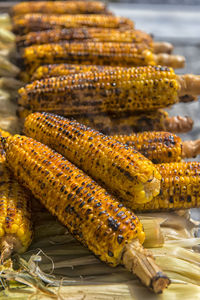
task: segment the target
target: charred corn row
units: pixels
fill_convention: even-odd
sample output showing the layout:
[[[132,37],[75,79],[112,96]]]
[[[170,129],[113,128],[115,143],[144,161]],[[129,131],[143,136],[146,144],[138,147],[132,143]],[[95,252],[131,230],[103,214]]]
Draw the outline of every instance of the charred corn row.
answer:
[[[30,138],[17,135],[11,138],[8,138],[5,146],[7,162],[16,177],[22,183],[41,201],[52,214],[57,216],[58,218],[78,240],[90,249],[97,256],[103,261],[113,266],[115,266],[121,263],[140,278],[144,284],[151,288],[156,292],[160,292],[169,284],[169,280],[159,269],[155,264],[150,253],[145,251],[140,244],[144,241],[144,233],[141,224],[136,216],[113,198],[102,188],[98,185],[88,176],[60,155],[46,146]]]
[[[56,5],[54,2],[50,1],[40,1],[36,2],[22,2],[17,4],[12,7],[12,14],[15,15],[23,15],[31,13],[58,14],[90,14],[106,13],[106,6],[103,2],[97,1],[56,1]]]
[[[146,132],[128,135],[116,135],[112,136],[112,138],[122,143],[134,148],[141,153],[146,157],[151,160],[155,163],[161,163],[180,162],[183,158],[187,158],[196,157],[200,152],[200,140],[192,141],[182,141],[180,137],[168,132],[158,132],[152,131],[154,132]]]
[[[64,42],[31,46],[24,48],[21,55],[24,66],[28,73],[34,72],[36,68],[43,64],[66,63],[82,64],[89,65],[87,64],[102,65],[108,65],[130,67],[136,66],[157,65],[163,65],[176,68],[180,68],[184,66],[185,59],[180,56],[164,54],[153,54],[153,53],[149,46],[143,43],[138,44],[130,43],[97,42],[93,42]]]
[[[103,133],[108,135],[121,134],[129,134],[146,131],[168,131],[174,133],[183,133],[192,130],[193,124],[193,120],[186,116],[186,117],[177,116],[169,117],[167,112],[160,109],[152,112],[140,113],[133,114],[129,115],[119,116],[115,115],[97,115],[77,116],[76,119],[78,122],[95,129]],[[30,112],[20,107],[19,116],[22,118],[26,117]],[[56,112],[61,115],[65,115],[63,110]]]
[[[65,119],[59,116],[43,113],[35,113],[28,116],[25,121],[25,133],[30,136],[50,146],[60,153],[95,179],[125,199],[127,202],[132,201],[146,202],[150,200],[159,193],[160,177],[159,173],[151,162],[138,152],[132,150],[120,143],[98,132],[76,122]]]
[[[101,28],[65,28],[63,29],[56,29],[38,32],[31,32],[26,35],[22,36],[18,36],[16,42],[18,48],[30,46],[35,44],[39,44],[55,43],[60,41],[71,40],[69,41],[76,40],[85,41],[91,40],[99,42],[112,42],[139,43],[144,43],[151,46],[153,50],[153,41],[150,35],[144,32],[137,30],[123,30],[123,31],[115,29]]]
[[[36,111],[64,111],[65,115],[70,116],[91,113],[91,114],[106,113],[112,113],[116,114],[123,113],[132,113],[138,111],[149,111],[172,105],[182,100],[182,87],[186,96],[191,92],[194,92],[195,81],[197,76],[193,75],[194,81],[191,80],[188,88],[182,85],[187,82],[184,78],[188,75],[179,76],[174,73],[173,69],[165,67],[155,66],[142,67],[123,69],[107,70],[96,72],[89,72],[76,74],[60,77],[53,77],[32,82],[19,90],[19,99],[18,103],[28,109]],[[197,85],[200,93],[200,77]],[[192,101],[189,97],[188,101]]]
[[[161,184],[161,190],[159,195],[153,199],[150,203],[146,203],[145,205],[139,205],[135,203],[131,208],[135,210],[142,211],[156,211],[165,210],[186,209],[194,207],[200,207],[200,162],[177,162],[171,163],[160,164],[156,165],[162,177]]]
[[[31,79],[32,81],[46,78],[64,76],[81,73],[92,72],[99,72],[109,70],[109,71],[116,70],[122,70],[122,67],[105,66],[93,65],[84,65],[78,64],[80,65],[72,64],[50,64],[46,65],[43,65],[37,68],[33,75]],[[123,69],[128,69],[125,67],[123,67]]]
[[[104,15],[83,15],[79,14],[75,15],[64,15],[66,14],[58,15],[36,14],[27,14],[22,16],[17,16],[12,19],[13,23],[13,31],[18,34],[22,35],[30,32],[46,30],[51,29],[68,28],[89,27],[112,28],[129,29],[133,29],[134,23],[130,20],[128,18],[112,16]]]

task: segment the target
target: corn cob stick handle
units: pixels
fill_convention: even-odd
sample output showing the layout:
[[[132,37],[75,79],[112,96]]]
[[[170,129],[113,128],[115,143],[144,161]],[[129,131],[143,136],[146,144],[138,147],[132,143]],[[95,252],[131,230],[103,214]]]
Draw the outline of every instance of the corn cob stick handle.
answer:
[[[186,75],[181,75],[177,76],[177,80],[178,80],[180,85],[180,89],[179,96],[190,95],[194,96],[200,95],[200,75],[188,74],[184,74]]]
[[[183,68],[185,65],[185,57],[180,55],[170,55],[166,53],[161,53],[159,54],[154,54],[154,58],[155,64],[160,65],[166,66],[174,68]]]
[[[193,158],[200,154],[200,139],[199,139],[195,141],[185,141],[183,142],[182,151],[182,158],[189,158],[193,157]]]
[[[125,249],[123,255],[123,263],[126,268],[127,269],[131,272],[137,274],[138,274],[139,279],[140,278],[144,285],[148,286],[151,289],[156,293],[162,293],[163,290],[170,284],[170,280],[169,279],[160,269],[155,263],[155,261],[150,251],[146,250],[143,249],[137,240],[135,240],[135,241],[125,246]]]
[[[173,49],[174,48],[172,44],[168,42],[164,42],[154,41],[153,44],[153,49],[155,54],[161,53],[165,53],[170,54],[172,53]]]
[[[132,272],[137,275],[146,286],[152,289],[155,293],[159,293],[170,284],[170,280],[155,263],[151,253],[147,252],[141,245],[144,240],[144,234],[142,225],[136,216],[113,198],[102,188],[98,185],[88,176],[60,155],[46,146],[30,138],[17,135],[4,139],[4,148],[6,152],[6,158],[8,166],[16,177],[25,187],[29,188],[32,192],[52,214],[58,217],[58,218],[78,240],[86,246],[103,261],[108,263],[112,266],[116,266],[122,264]]]
[[[164,121],[164,126],[163,130],[165,130],[174,133],[185,133],[192,130],[194,122],[190,117],[186,116],[171,116],[173,117],[167,116]]]

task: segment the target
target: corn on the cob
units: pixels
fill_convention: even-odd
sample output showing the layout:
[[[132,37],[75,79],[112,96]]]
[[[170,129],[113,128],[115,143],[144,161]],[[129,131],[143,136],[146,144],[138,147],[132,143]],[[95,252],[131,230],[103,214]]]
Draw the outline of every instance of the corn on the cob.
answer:
[[[160,164],[156,165],[162,177],[161,184],[161,189],[160,194],[153,199],[150,203],[140,205],[135,203],[129,208],[139,211],[156,211],[165,210],[186,209],[194,207],[200,207],[200,162],[175,162],[171,163]]]
[[[114,115],[92,115],[88,114],[87,116],[82,115],[80,116],[76,116],[76,120],[80,123],[97,130],[107,135],[125,134],[129,134],[146,131],[168,131],[174,133],[185,133],[192,130],[193,126],[193,120],[187,116],[184,117],[180,116],[175,116],[169,117],[167,112],[160,109],[152,112],[140,113],[129,115],[118,116]],[[24,119],[30,114],[34,111],[19,106],[17,110],[17,114],[19,118]],[[65,116],[65,110],[56,111],[55,109],[52,109],[52,113],[55,113],[59,115]]]
[[[17,4],[12,7],[12,14],[15,15],[23,15],[31,13],[58,14],[99,14],[103,13],[103,14],[107,12],[106,7],[106,6],[103,2],[97,1],[56,1],[56,3],[55,3],[51,1],[39,1],[37,2],[22,2]]]
[[[43,65],[37,68],[33,75],[31,79],[31,81],[38,80],[46,78],[64,76],[81,73],[90,72],[99,72],[109,70],[107,71],[128,69],[129,68],[114,66],[116,67],[111,66],[99,65],[89,65],[63,64],[50,64],[46,65]]]
[[[17,16],[12,19],[13,23],[13,31],[18,34],[22,35],[30,32],[46,30],[51,29],[68,28],[89,27],[112,28],[129,29],[133,29],[134,23],[130,19],[122,17],[111,16],[105,15],[57,15],[33,14],[28,14],[21,16]]]
[[[28,116],[25,121],[25,133],[50,146],[65,156],[72,162],[105,186],[122,197],[127,201],[137,201],[142,202],[150,201],[153,197],[159,193],[159,187],[160,175],[150,161],[136,151],[129,151],[129,148],[98,132],[76,122],[68,120],[58,116],[44,113],[35,113]]]
[[[38,45],[34,45],[26,48],[22,51],[21,56],[24,66],[28,73],[34,72],[36,68],[43,64],[68,63],[104,65],[122,66],[127,67],[153,65],[162,65],[177,68],[182,68],[185,62],[185,58],[178,55],[169,55],[164,53],[154,54],[149,46],[143,43],[136,44],[132,43],[95,42],[71,42],[66,42]]]
[[[5,147],[7,163],[15,175],[21,183],[31,190],[34,195],[41,201],[52,214],[56,215],[61,222],[68,227],[69,231],[81,242],[91,250],[103,261],[113,266],[115,266],[121,263],[128,269],[136,274],[141,279],[143,283],[152,288],[156,292],[160,292],[169,284],[169,280],[156,265],[150,253],[145,251],[140,244],[144,239],[144,233],[141,224],[136,216],[113,198],[102,188],[98,185],[88,176],[60,155],[46,146],[30,138],[17,135],[7,139]]]
[[[200,77],[193,75],[187,75],[179,76],[174,73],[173,69],[165,67],[155,66],[157,67],[150,66],[146,67],[130,68],[123,70],[116,69],[114,70],[108,70],[97,72],[89,72],[60,77],[54,77],[32,82],[19,90],[19,99],[18,103],[28,109],[35,111],[64,111],[64,114],[69,116],[74,115],[87,114],[88,112],[92,114],[107,113],[131,113],[139,111],[149,111],[160,108],[169,106],[183,100],[186,101],[189,94],[193,94],[200,93]],[[190,82],[186,79],[190,76]],[[190,96],[187,100],[191,101]]]
[[[38,44],[57,43],[57,42],[70,40],[71,41],[75,40],[78,41],[89,41],[91,40],[97,42],[113,42],[136,43],[136,44],[141,43],[147,44],[155,53],[171,53],[173,48],[172,44],[165,42],[154,42],[151,36],[146,33],[142,31],[136,30],[122,30],[103,28],[64,28],[62,29],[57,29],[49,30],[38,32],[31,32],[26,35],[22,36],[17,36],[16,41],[17,49],[22,48]]]
[[[32,227],[30,207],[30,196],[28,192],[18,184],[18,182],[14,180],[12,175],[5,165],[5,155],[1,141],[0,143],[0,251],[1,253],[0,258],[2,262],[10,256],[14,252],[23,253],[27,249],[30,244],[32,237]],[[0,129],[0,137],[8,138],[10,134]]]
[[[180,137],[168,132],[158,132],[152,131],[154,132],[145,132],[136,134],[126,135],[116,135],[112,136],[112,138],[122,143],[134,148],[141,153],[146,157],[151,160],[155,163],[161,163],[180,162],[183,158],[187,158],[196,157],[200,152],[200,140],[192,141],[182,141]]]
[[[105,28],[65,28],[61,29],[56,29],[38,32],[31,32],[26,35],[22,36],[18,36],[16,40],[17,47],[20,48],[27,47],[36,44],[40,45],[41,44],[56,43],[62,41],[72,40],[85,41],[89,41],[90,40],[98,42],[115,42],[134,43],[138,44],[139,43],[143,43],[149,45],[153,48],[153,40],[150,35],[144,32],[137,30],[121,30]]]
[[[95,129],[103,133],[108,135],[125,134],[129,134],[146,131],[168,131],[174,133],[183,133],[192,130],[194,121],[190,117],[174,116],[170,117],[166,111],[160,109],[152,112],[139,113],[128,115],[121,116],[107,115],[94,115],[80,116],[76,116],[76,120],[80,123],[82,123],[87,126]],[[24,118],[31,112],[19,107],[19,117]],[[64,111],[51,111],[64,116],[65,116]]]

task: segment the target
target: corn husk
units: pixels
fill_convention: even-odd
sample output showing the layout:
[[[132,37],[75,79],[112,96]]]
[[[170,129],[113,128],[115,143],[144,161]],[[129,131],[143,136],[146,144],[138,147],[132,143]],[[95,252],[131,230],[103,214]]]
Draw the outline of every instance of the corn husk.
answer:
[[[11,31],[12,28],[11,19],[9,15],[10,14],[5,13],[1,13],[3,14],[0,14],[0,28],[3,29],[10,31]]]
[[[18,73],[19,75],[19,68],[10,62],[6,57],[10,55],[9,50],[7,52],[7,49],[3,49],[5,50],[0,50],[0,77],[13,77],[17,76]]]
[[[12,31],[6,29],[2,27],[0,27],[0,41],[6,45],[14,44],[15,42],[15,34],[11,32]]]

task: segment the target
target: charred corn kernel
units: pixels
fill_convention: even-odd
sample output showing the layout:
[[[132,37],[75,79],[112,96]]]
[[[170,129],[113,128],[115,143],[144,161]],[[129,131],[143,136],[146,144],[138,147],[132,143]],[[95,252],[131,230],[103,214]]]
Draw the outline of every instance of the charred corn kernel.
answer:
[[[23,35],[29,32],[40,31],[50,29],[68,28],[89,27],[111,28],[128,29],[133,29],[134,23],[130,19],[122,17],[111,16],[105,15],[82,15],[84,14],[68,15],[66,14],[58,15],[38,14],[27,14],[20,16],[16,16],[12,19],[13,23],[13,30],[15,33]]]
[[[0,128],[0,166],[5,160],[5,154],[2,143],[1,144],[1,139],[2,137],[6,138],[6,137],[10,136],[10,133],[6,131],[5,131]]]
[[[36,113],[28,116],[25,121],[25,133],[30,136],[50,146],[62,154],[68,159],[98,181],[108,187],[109,189],[123,197],[127,202],[132,201],[146,202],[151,200],[155,192],[157,195],[159,191],[160,174],[149,160],[136,151],[131,149],[116,141],[80,124],[75,121],[71,121],[58,116],[44,113]]]
[[[26,108],[36,111],[60,111],[64,110],[66,116],[92,113],[130,113],[138,111],[147,111],[168,106],[173,104],[179,101],[178,92],[180,87],[175,74],[171,68],[163,67],[157,67],[149,66],[147,67],[129,68],[125,70],[121,70],[117,69],[113,71],[92,72],[76,74],[62,77],[54,77],[32,82],[19,90],[19,99],[18,103]]]
[[[53,215],[56,215],[61,222],[68,227],[69,231],[81,242],[96,254],[102,260],[114,266],[120,263],[122,255],[123,249],[126,243],[130,243],[133,239],[138,238],[142,244],[144,240],[144,233],[141,224],[136,216],[113,198],[102,188],[88,176],[59,154],[44,145],[30,138],[17,135],[8,139],[6,145],[6,154],[7,162],[16,177],[20,181],[40,200]]]
[[[12,7],[12,14],[15,15],[22,15],[32,13],[57,14],[85,14],[106,13],[106,6],[103,2],[97,1],[56,1],[56,3],[55,3],[51,1],[39,1],[37,2],[22,2],[17,4]]]
[[[160,194],[153,199],[150,203],[140,205],[135,203],[131,208],[142,212],[147,211],[156,211],[182,209],[186,209],[194,207],[200,207],[200,162],[177,162],[171,163],[160,164],[156,165],[162,177]]]
[[[31,81],[35,80],[39,80],[45,78],[55,77],[64,76],[81,73],[90,72],[99,72],[108,70],[109,71],[116,70],[120,70],[123,68],[121,67],[106,66],[92,65],[86,65],[66,64],[51,64],[47,65],[43,65],[37,68],[35,72],[33,74]],[[125,66],[123,69],[127,69]]]
[[[168,132],[157,132],[153,131],[153,132],[148,131],[148,132],[139,133],[135,134],[127,135],[116,135],[112,136],[112,138],[122,143],[134,148],[154,163],[171,162],[177,162],[181,161],[182,157],[182,148],[183,144],[180,137]]]
[[[66,63],[87,64],[102,65],[125,66],[136,66],[155,65],[154,55],[149,46],[143,43],[138,44],[130,43],[123,43],[101,42],[62,42],[56,43],[39,45],[35,45],[28,47],[24,48],[21,55],[26,69],[29,74],[34,71],[38,67],[43,64]]]
[[[121,134],[132,134],[133,132],[152,131],[168,131],[172,132],[177,133],[187,132],[191,130],[193,126],[193,121],[188,117],[183,117],[179,116],[169,117],[167,112],[163,110],[159,109],[151,112],[142,112],[129,115],[97,115],[77,116],[76,119],[77,121],[108,135]],[[19,115],[22,119],[32,112],[30,112],[20,108]],[[65,115],[65,110],[61,111],[57,111],[58,114]]]
[[[13,179],[13,176],[10,172],[5,166],[5,161],[3,160],[0,165],[0,216],[1,214],[0,223],[0,241],[1,261],[2,261],[9,257],[13,251],[20,253],[23,253],[27,249],[31,242],[32,236],[32,227],[30,207],[30,196],[28,192],[18,184],[18,182]]]
[[[16,42],[18,48],[30,46],[36,44],[41,45],[39,44],[56,43],[62,41],[72,40],[83,41],[87,41],[91,40],[97,42],[114,42],[133,43],[137,44],[142,43],[147,44],[153,51],[153,42],[151,36],[144,32],[137,30],[123,30],[103,28],[65,28],[63,29],[55,29],[46,31],[36,32],[31,32],[26,35],[22,36],[18,36]]]
[[[80,242],[91,250],[103,261],[113,266],[123,264],[130,272],[135,273],[146,286],[152,289],[156,293],[161,293],[170,283],[169,279],[156,264],[154,260],[151,252],[144,249],[141,244],[144,240],[144,233],[142,225],[136,216],[113,198],[101,187],[88,176],[60,155],[46,146],[30,138],[19,136],[7,138],[5,147],[7,162],[16,177],[42,202],[51,213],[57,217]]]

